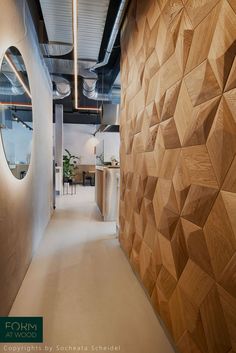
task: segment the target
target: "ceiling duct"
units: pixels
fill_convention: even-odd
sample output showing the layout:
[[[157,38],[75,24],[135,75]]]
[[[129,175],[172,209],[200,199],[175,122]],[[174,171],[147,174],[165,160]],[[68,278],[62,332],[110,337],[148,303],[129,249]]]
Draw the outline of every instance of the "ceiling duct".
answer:
[[[84,79],[83,82],[83,93],[87,98],[95,100],[102,101],[110,102],[118,104],[120,101],[120,87],[113,87],[109,93],[99,93],[96,88],[97,80],[98,79]]]
[[[70,84],[68,80],[60,76],[55,75],[51,75],[51,78],[54,84],[55,84],[55,88],[53,91],[53,99],[62,99],[70,95],[71,93],[71,88]]]
[[[101,123],[96,131],[95,130],[94,136],[99,132],[119,132],[120,118],[120,105],[118,104],[103,104],[102,109],[102,114]]]
[[[46,43],[40,44],[40,47],[43,55],[46,56],[61,56],[69,54],[72,51],[73,47],[71,44],[65,43],[59,43],[49,42],[51,43]]]
[[[97,79],[84,79],[83,82],[83,93],[87,98],[95,100],[111,101],[112,99],[112,97],[110,93],[109,94],[105,94],[99,93],[98,92],[96,89]]]
[[[78,0],[78,22],[79,26],[78,35],[78,55],[79,59],[92,60],[96,63],[99,55],[100,45],[103,35],[110,0]],[[72,27],[72,0],[39,0],[41,7],[49,43],[65,43],[72,44],[73,40]]]
[[[0,89],[0,94],[3,95],[22,95],[25,93],[25,89],[24,88],[19,81],[14,73],[12,72],[3,71],[2,74],[7,78],[8,82],[2,83],[1,82]]]
[[[124,16],[129,0],[122,0],[118,11],[112,31],[110,37],[106,51],[105,57],[104,57],[103,61],[98,63],[93,66],[90,70],[92,72],[97,69],[106,65],[109,61],[118,33],[120,29],[121,24],[123,20]],[[98,78],[94,79],[89,79],[85,78],[83,82],[83,93],[87,98],[96,100],[109,101],[113,101],[114,96],[113,95],[112,91],[107,94],[98,93],[96,86],[96,85]],[[116,96],[116,101],[117,99],[117,94]]]
[[[94,134],[94,136],[99,132],[107,132],[111,133],[120,131],[120,105],[118,104],[103,104],[102,109],[102,114],[101,123],[97,129]]]
[[[115,21],[111,34],[108,45],[107,47],[105,56],[102,62],[97,63],[92,69],[93,70],[105,66],[109,61],[114,45],[116,39],[122,22],[124,17],[124,16],[129,0],[122,0],[120,4],[120,5]]]

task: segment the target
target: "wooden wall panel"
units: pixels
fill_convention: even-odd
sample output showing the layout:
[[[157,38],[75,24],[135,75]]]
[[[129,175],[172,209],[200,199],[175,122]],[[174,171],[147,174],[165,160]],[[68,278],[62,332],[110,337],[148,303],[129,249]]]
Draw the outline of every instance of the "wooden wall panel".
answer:
[[[162,319],[173,338],[179,351],[183,353],[236,353],[236,155],[236,0],[131,0],[128,17],[123,29],[122,38],[121,78],[122,82],[121,137],[121,169],[120,242],[146,289],[155,310]]]

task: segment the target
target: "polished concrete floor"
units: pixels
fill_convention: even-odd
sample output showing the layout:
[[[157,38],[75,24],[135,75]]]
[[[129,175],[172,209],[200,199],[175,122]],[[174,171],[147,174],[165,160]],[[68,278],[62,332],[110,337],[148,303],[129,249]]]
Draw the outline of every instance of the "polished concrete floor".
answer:
[[[87,352],[108,352],[112,351],[126,353],[171,353],[173,350],[162,329],[144,292],[133,273],[125,256],[120,248],[115,232],[115,222],[102,222],[97,208],[94,201],[94,187],[78,187],[76,196],[64,196],[58,199],[58,206],[47,229],[38,251],[31,264],[12,308],[9,316],[44,316],[44,344],[30,344],[30,346],[39,346],[33,352],[44,350],[46,344],[53,352],[60,351]],[[14,343],[4,347],[7,351]],[[14,346],[20,347],[20,343]]]

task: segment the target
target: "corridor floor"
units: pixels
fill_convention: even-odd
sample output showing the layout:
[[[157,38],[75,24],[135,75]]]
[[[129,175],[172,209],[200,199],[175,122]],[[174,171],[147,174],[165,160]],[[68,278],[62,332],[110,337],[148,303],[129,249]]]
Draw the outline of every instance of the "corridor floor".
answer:
[[[7,352],[10,347],[16,346],[24,349],[28,346],[39,347],[31,351],[45,351],[45,346],[52,347],[52,352],[61,351],[86,352],[103,352],[118,351],[124,353],[172,353],[173,349],[163,331],[144,292],[133,273],[127,260],[119,245],[115,232],[115,222],[102,222],[96,205],[94,201],[94,188],[80,186],[77,190],[77,196],[63,196],[58,201],[58,205],[39,248],[31,264],[12,308],[9,316],[44,316],[44,343],[27,345],[13,344],[4,345]],[[75,347],[73,351],[70,347]]]

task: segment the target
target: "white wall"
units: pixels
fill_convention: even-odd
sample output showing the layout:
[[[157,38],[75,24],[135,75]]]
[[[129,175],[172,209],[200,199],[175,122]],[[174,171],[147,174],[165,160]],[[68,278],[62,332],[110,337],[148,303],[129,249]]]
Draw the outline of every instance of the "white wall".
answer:
[[[64,148],[68,149],[71,153],[77,156],[81,156],[81,164],[92,164],[96,163],[94,151],[94,147],[99,145],[100,146],[104,145],[104,156],[105,162],[110,162],[112,156],[115,156],[118,161],[119,159],[120,137],[120,133],[97,133],[95,138],[92,134],[96,131],[96,127],[92,125],[72,124],[64,124]]]
[[[5,0],[1,2],[0,21],[0,59],[2,59],[7,48],[15,45],[21,53],[27,69],[32,97],[33,107],[33,128],[32,155],[29,170],[24,180],[19,180],[14,177],[8,167],[1,139],[0,140],[0,254],[0,315],[6,315],[9,311],[13,301],[27,270],[33,254],[39,243],[50,218],[52,209],[52,92],[50,79],[41,59],[39,48],[35,40],[35,34],[30,15],[25,0]]]
[[[118,133],[112,132],[114,133],[108,132],[102,132],[96,134],[96,137],[99,142],[99,144],[102,144],[102,141],[104,141],[104,161],[107,162],[111,162],[111,157],[114,156],[115,156],[116,160],[120,160],[119,154],[120,146],[120,134]]]
[[[96,130],[95,126],[91,125],[73,124],[64,124],[64,149],[68,149],[71,153],[77,156],[81,156],[81,164],[95,164],[94,148],[98,140],[92,135]]]

